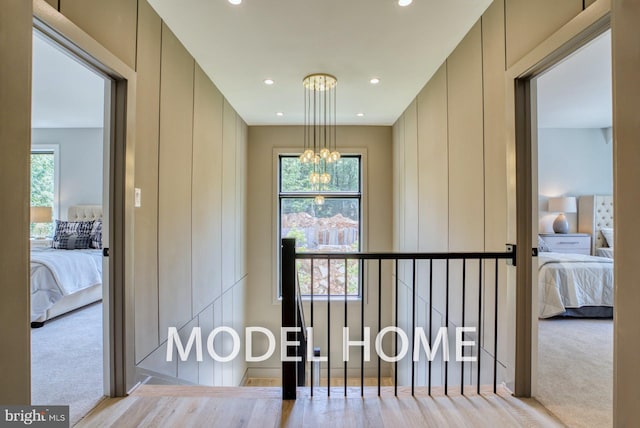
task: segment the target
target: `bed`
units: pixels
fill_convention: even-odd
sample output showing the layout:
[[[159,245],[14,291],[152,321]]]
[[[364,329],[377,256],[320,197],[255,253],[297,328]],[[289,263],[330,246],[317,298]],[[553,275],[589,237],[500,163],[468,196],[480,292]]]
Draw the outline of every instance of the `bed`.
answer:
[[[31,327],[41,327],[45,321],[102,299],[102,250],[98,248],[69,250],[65,249],[43,248],[32,248],[31,253],[31,277],[30,281],[31,293]],[[88,205],[78,205],[69,208],[68,221],[93,221],[102,219],[102,210],[100,206]]]
[[[577,254],[542,252],[538,255],[539,269],[539,318],[547,318],[558,316],[587,317],[611,317],[613,313],[613,260],[608,258]]]
[[[546,318],[558,316],[610,318],[613,314],[613,197],[609,195],[590,195],[579,197],[578,222],[578,232],[591,234],[591,255],[565,254],[545,252],[543,246],[539,245],[538,271],[539,293],[539,318]]]

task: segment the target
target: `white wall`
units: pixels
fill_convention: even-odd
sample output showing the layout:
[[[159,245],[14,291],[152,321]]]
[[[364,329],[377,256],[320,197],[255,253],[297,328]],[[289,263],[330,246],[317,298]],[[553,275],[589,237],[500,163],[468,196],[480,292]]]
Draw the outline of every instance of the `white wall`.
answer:
[[[540,217],[539,218],[539,232],[551,232],[553,222],[557,214],[547,212],[548,202],[548,197],[565,196],[576,196],[594,194],[613,194],[613,151],[611,141],[610,129],[591,128],[573,129],[542,128],[538,130],[538,176]],[[577,213],[567,214],[571,232],[577,231]]]
[[[32,133],[32,144],[34,148],[41,144],[59,144],[60,173],[59,178],[59,219],[66,219],[69,206],[81,204],[102,205],[103,164],[103,128],[33,128]]]

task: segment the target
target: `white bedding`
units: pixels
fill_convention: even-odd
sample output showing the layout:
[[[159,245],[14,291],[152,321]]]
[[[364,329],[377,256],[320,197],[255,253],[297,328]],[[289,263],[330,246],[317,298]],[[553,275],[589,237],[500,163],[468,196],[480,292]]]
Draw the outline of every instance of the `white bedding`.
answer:
[[[546,318],[561,314],[568,308],[577,308],[585,306],[613,306],[613,259],[576,254],[565,254],[544,252],[539,254],[539,318]]]
[[[67,296],[98,284],[102,283],[102,258],[100,250],[57,250],[49,248],[34,248],[31,252],[31,320],[33,321],[41,318],[45,312],[64,296]]]

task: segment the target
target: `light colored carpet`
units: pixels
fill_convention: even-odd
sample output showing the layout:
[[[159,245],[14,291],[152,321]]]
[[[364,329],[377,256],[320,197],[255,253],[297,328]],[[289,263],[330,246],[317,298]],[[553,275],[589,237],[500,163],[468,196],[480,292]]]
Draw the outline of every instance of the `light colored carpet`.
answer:
[[[536,398],[565,424],[570,427],[611,427],[613,423],[612,401],[613,393],[613,321],[602,319],[553,319],[539,321],[539,351],[538,392]]]
[[[102,303],[96,303],[49,321],[40,329],[31,329],[32,379],[32,404],[37,405],[70,405],[70,421],[72,426],[92,409],[103,397],[103,352]]]

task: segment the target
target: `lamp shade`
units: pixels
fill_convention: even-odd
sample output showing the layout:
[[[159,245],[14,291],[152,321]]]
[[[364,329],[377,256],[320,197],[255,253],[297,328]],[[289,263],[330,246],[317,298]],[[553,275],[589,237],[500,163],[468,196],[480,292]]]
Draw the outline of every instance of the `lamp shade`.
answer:
[[[31,223],[48,223],[52,222],[52,207],[38,206],[33,206],[30,210]]]
[[[548,212],[569,213],[577,213],[576,197],[556,197],[554,198],[550,198],[548,202],[549,203]]]

